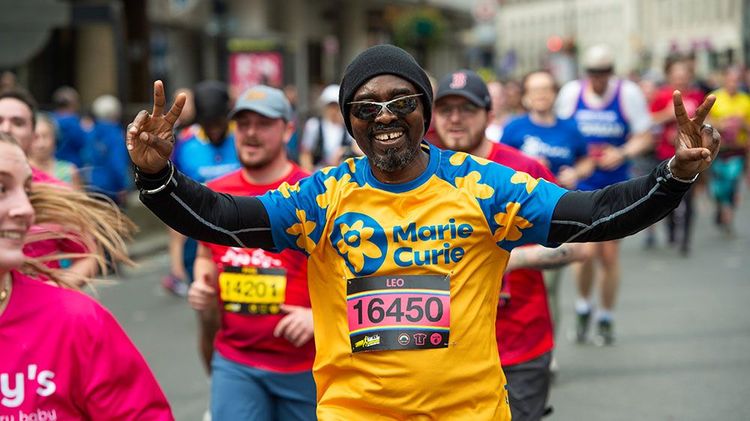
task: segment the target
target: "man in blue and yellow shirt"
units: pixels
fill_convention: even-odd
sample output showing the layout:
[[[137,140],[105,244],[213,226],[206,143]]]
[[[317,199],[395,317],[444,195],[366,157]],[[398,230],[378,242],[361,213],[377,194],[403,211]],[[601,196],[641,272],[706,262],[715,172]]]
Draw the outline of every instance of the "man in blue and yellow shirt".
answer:
[[[166,115],[162,82],[155,82],[155,104],[151,115],[143,110],[129,127],[127,140],[143,202],[173,228],[195,238],[233,246],[299,250],[308,255],[308,277],[317,351],[314,372],[318,396],[318,418],[323,420],[374,419],[511,419],[495,339],[495,318],[501,277],[511,249],[524,244],[606,240],[631,234],[653,223],[674,208],[696,174],[706,169],[719,144],[718,134],[701,124],[713,101],[708,99],[693,121],[682,112],[679,94],[674,97],[684,141],[674,160],[660,165],[651,175],[594,192],[569,192],[550,183],[468,154],[442,150],[421,141],[431,117],[432,93],[427,75],[409,54],[395,46],[381,45],[365,50],[348,66],[341,84],[340,103],[347,128],[367,156],[319,171],[294,185],[284,185],[258,198],[215,194],[181,174],[166,160],[172,147],[171,128],[185,100],[180,96]]]

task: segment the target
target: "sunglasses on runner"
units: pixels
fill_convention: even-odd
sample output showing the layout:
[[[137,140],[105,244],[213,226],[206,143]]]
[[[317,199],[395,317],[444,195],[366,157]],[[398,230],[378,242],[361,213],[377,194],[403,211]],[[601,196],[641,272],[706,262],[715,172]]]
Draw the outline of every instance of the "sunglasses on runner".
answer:
[[[417,98],[424,94],[420,93],[397,98],[384,102],[362,101],[356,101],[348,103],[352,105],[351,112],[353,116],[361,120],[372,121],[381,113],[384,108],[396,116],[403,117],[415,111],[418,105]]]
[[[600,76],[607,75],[613,73],[613,68],[611,67],[607,67],[605,68],[594,68],[586,69],[586,73],[590,75],[596,76]]]

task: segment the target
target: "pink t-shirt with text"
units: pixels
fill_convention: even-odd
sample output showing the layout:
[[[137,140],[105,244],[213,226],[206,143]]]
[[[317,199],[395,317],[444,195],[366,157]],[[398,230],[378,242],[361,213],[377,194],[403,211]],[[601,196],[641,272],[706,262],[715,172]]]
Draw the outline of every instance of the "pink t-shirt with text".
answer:
[[[174,420],[169,404],[145,361],[113,316],[97,302],[83,293],[46,284],[12,271],[13,287],[6,309],[0,316],[0,419],[19,420]]]

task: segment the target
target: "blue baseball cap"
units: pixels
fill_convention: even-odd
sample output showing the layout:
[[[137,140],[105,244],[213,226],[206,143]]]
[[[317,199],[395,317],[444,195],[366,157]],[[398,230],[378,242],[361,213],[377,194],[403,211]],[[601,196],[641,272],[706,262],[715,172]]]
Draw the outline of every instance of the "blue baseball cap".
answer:
[[[281,118],[288,122],[292,119],[292,109],[290,104],[283,92],[278,89],[263,85],[257,85],[247,90],[237,99],[233,108],[229,114],[229,118],[233,119],[238,112],[245,111],[252,111],[269,118]]]

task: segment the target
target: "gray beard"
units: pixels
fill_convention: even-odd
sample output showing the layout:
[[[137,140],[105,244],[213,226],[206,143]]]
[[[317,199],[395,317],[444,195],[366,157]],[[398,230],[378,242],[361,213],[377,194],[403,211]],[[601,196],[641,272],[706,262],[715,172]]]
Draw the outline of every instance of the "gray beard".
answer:
[[[411,148],[407,147],[403,148],[394,148],[386,150],[385,156],[376,156],[371,160],[373,165],[382,171],[392,173],[403,169],[414,160],[419,150],[419,143],[416,148]]]

